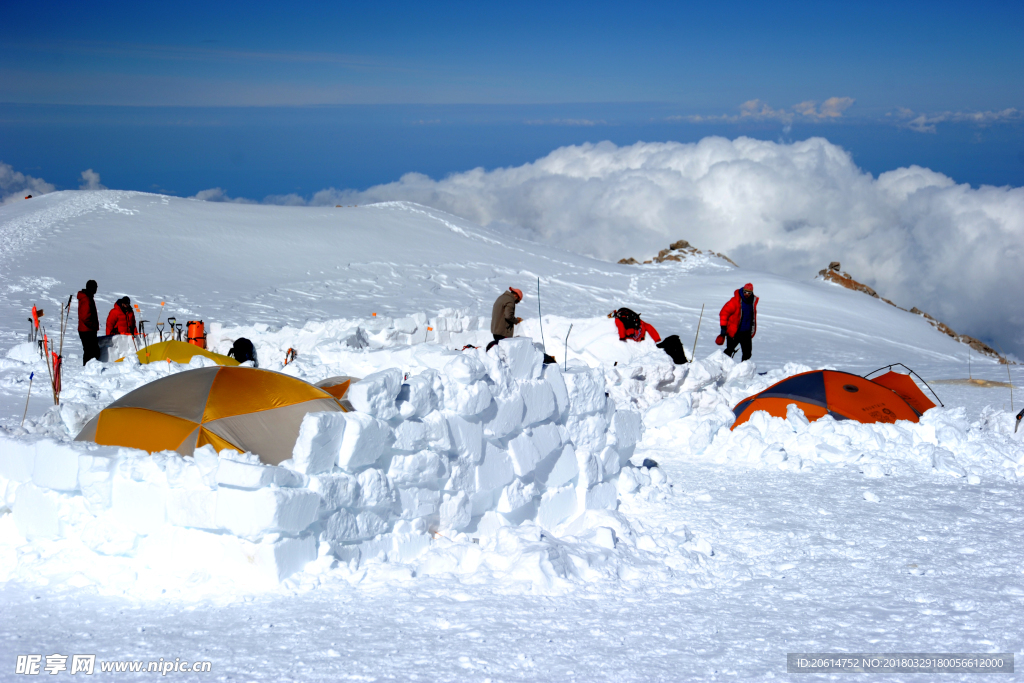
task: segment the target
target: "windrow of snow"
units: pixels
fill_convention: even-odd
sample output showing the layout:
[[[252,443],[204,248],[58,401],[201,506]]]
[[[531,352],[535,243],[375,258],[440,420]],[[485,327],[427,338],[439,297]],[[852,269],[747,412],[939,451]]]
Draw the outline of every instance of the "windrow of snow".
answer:
[[[309,566],[322,571],[340,562],[354,568],[373,560],[417,564],[419,573],[497,572],[549,587],[552,581],[595,574],[617,579],[641,551],[621,553],[609,562],[620,542],[632,547],[638,535],[617,509],[620,497],[633,495],[642,487],[669,487],[660,471],[632,466],[630,459],[643,431],[639,412],[618,409],[607,393],[603,370],[574,362],[565,369],[542,363],[543,353],[531,339],[505,340],[489,352],[476,348],[447,354],[444,366],[410,375],[394,367],[368,375],[349,389],[355,412],[307,414],[290,459],[278,467],[263,466],[255,455],[199,448],[192,457],[59,441],[41,435],[4,436],[0,448],[0,492],[19,534],[35,544],[64,546],[45,563],[36,548],[11,566],[27,576],[74,557],[68,546],[103,557],[134,560],[118,565],[123,570],[200,571],[255,583],[279,581]],[[130,363],[89,365],[86,371],[124,376],[170,371]],[[53,411],[70,433],[91,415],[67,404]],[[419,345],[420,352],[438,354],[427,345]]]

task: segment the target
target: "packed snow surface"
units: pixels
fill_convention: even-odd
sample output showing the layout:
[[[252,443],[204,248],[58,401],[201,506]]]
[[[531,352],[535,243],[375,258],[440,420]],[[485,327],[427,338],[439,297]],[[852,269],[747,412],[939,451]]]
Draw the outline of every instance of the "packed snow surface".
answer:
[[[866,425],[824,418],[812,423],[793,405],[785,419],[760,414],[731,431],[734,404],[788,376],[821,367],[862,374],[901,361],[930,381],[971,376],[1006,381],[1007,368],[973,355],[923,320],[856,292],[739,269],[716,259],[638,267],[610,264],[520,240],[414,204],[297,208],[212,204],[136,192],[61,192],[0,208],[0,564],[2,667],[13,667],[19,654],[96,654],[98,661],[205,660],[223,680],[593,680],[786,679],[786,652],[1012,652],[1024,656],[1024,554],[1019,538],[1024,516],[1024,433],[1015,435],[1009,388],[933,384],[944,403],[915,423]],[[82,363],[73,314],[64,350],[67,361],[60,407],[52,405],[45,366],[27,340],[29,310],[38,305],[51,338],[57,331],[56,311],[89,278],[98,280],[101,323],[114,300],[128,294],[154,337],[156,319],[205,320],[211,349],[224,353],[239,336],[254,341],[262,367],[314,382],[341,374],[362,378],[349,393],[355,412],[307,414],[290,461],[268,468],[254,455],[202,448],[191,458],[71,442],[83,425],[112,401],[155,379],[209,364],[198,356],[191,364]],[[747,281],[761,298],[753,361],[738,364],[713,345],[721,304]],[[607,313],[623,305],[638,311],[664,335],[679,334],[694,362],[677,367],[652,341],[621,343]],[[486,353],[491,303],[509,285],[525,291],[517,337]]]

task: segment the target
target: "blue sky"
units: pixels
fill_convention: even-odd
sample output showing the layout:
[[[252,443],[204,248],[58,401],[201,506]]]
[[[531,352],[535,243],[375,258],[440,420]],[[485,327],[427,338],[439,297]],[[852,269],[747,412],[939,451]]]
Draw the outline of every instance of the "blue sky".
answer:
[[[436,177],[478,166],[493,167],[527,163],[562,145],[607,139],[620,144],[657,140],[693,141],[710,134],[784,140],[821,135],[849,149],[861,166],[874,173],[918,162],[969,184],[1024,185],[1024,3],[929,2],[892,3],[612,3],[590,2],[530,3],[205,3],[38,3],[6,6],[0,28],[0,160],[63,188],[75,187],[80,171],[93,167],[110,187],[189,194],[216,185],[237,196],[314,192],[326,186],[364,188],[416,170]]]

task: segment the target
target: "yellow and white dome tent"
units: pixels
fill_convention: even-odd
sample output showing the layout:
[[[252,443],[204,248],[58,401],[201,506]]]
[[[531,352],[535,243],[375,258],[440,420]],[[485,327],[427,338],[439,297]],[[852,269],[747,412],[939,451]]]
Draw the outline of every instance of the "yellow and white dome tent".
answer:
[[[141,364],[148,364],[153,362],[170,360],[177,363],[186,364],[190,362],[194,356],[199,355],[210,359],[222,366],[235,366],[239,365],[238,361],[228,356],[209,351],[193,344],[174,340],[169,340],[151,344],[140,349],[137,354]]]
[[[75,439],[106,445],[130,447],[153,452],[173,450],[183,455],[191,455],[195,448],[208,444],[219,451],[226,448],[257,454],[265,464],[276,465],[290,457],[304,416],[311,412],[347,412],[335,397],[326,391],[304,381],[278,372],[240,366],[236,367],[212,367],[189,370],[153,381],[127,394],[109,405],[86,425]]]

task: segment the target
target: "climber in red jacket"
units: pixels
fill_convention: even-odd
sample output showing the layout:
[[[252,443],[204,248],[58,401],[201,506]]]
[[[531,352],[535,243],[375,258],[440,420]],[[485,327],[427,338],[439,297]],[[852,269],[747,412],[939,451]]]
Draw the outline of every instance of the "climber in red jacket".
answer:
[[[106,332],[107,336],[116,334],[127,335],[136,335],[136,321],[131,305],[129,297],[126,296],[116,302],[108,315],[106,322]]]
[[[731,357],[735,354],[738,345],[742,350],[742,361],[750,360],[752,352],[752,338],[756,335],[757,327],[757,321],[756,317],[759,298],[754,296],[752,283],[746,283],[743,288],[735,291],[734,295],[722,308],[720,314],[721,333],[716,339],[716,344],[721,345],[727,341],[725,353]]]

